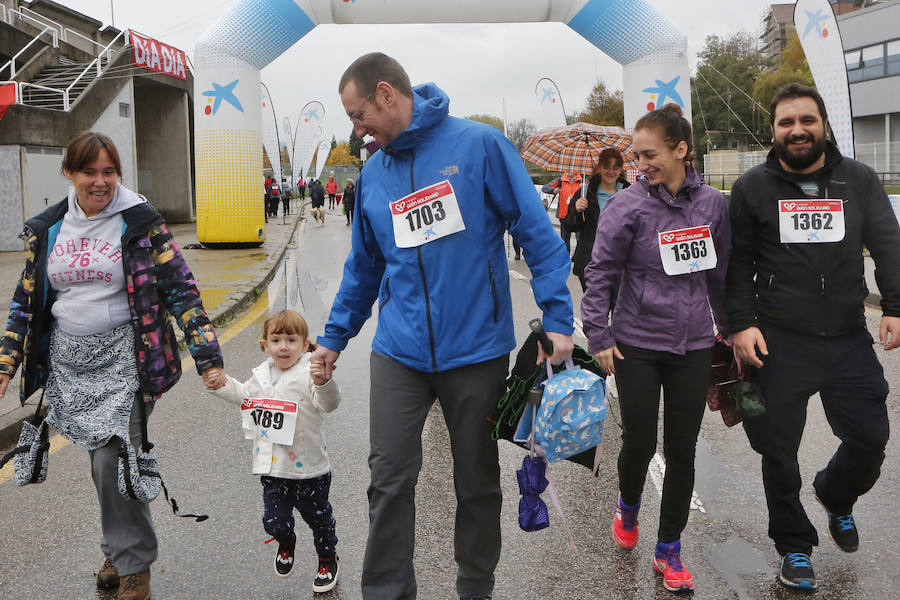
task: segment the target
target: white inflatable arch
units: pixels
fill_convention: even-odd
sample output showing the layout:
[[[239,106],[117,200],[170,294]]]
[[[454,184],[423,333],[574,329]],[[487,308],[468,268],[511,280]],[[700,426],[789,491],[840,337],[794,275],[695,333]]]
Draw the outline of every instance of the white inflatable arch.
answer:
[[[563,22],[623,66],[626,127],[632,125],[642,113],[671,100],[681,104],[690,119],[689,73],[686,37],[645,0],[371,0],[241,0],[204,33],[195,49],[195,104],[197,223],[199,240],[206,245],[257,245],[266,239],[262,202],[263,182],[260,93],[260,71],[320,23],[355,24],[398,23],[440,23]]]

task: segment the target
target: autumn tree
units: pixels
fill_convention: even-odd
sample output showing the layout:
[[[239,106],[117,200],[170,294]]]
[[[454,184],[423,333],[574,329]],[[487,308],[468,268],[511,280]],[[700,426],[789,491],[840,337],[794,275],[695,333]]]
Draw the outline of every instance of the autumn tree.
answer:
[[[775,71],[762,74],[753,85],[753,97],[764,107],[768,110],[772,98],[777,90],[784,85],[795,82],[811,86],[815,84],[808,64],[796,31],[791,30],[785,48],[777,59]]]
[[[513,122],[508,127],[508,137],[512,142],[518,151],[521,152],[526,141],[529,136],[536,132],[536,126],[528,119],[524,118]]]
[[[356,135],[354,127],[351,131],[348,142],[350,155],[359,159],[360,151],[363,146],[363,139]]]
[[[497,128],[502,132],[504,129],[503,122],[500,118],[493,115],[485,114],[474,114],[465,117],[466,119],[475,121],[491,125]]]
[[[325,163],[326,166],[333,165],[350,165],[357,166],[359,165],[359,161],[358,157],[352,156],[350,151],[350,147],[348,143],[342,143],[336,145],[331,151]]]
[[[579,121],[591,124],[598,125],[624,126],[624,99],[622,90],[609,91],[604,82],[598,80],[587,99],[585,110],[576,115],[573,122]]]

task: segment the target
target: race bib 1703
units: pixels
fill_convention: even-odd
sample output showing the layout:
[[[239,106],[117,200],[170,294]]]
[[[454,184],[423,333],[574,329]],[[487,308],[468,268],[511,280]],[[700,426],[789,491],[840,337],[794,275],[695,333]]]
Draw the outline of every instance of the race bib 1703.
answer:
[[[658,233],[660,253],[663,266],[665,273],[670,276],[686,274],[711,269],[717,265],[717,257],[709,225],[688,228],[668,231]]]
[[[780,242],[785,243],[825,243],[841,241],[845,235],[845,223],[842,199],[785,199],[779,201],[779,224]]]
[[[417,247],[465,229],[465,226],[454,191],[449,181],[446,180],[421,189],[390,204],[395,241],[398,248],[410,248]]]
[[[297,415],[297,403],[292,401],[262,398],[244,398],[241,405],[242,427],[246,439],[258,439],[277,444],[289,445],[293,444]]]

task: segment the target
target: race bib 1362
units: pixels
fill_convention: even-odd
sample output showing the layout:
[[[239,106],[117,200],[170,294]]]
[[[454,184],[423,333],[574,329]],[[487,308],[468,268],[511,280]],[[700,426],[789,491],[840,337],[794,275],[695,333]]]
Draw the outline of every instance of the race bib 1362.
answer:
[[[838,242],[844,239],[845,227],[843,204],[842,199],[785,199],[779,201],[779,224],[780,242],[785,243],[821,243]]]

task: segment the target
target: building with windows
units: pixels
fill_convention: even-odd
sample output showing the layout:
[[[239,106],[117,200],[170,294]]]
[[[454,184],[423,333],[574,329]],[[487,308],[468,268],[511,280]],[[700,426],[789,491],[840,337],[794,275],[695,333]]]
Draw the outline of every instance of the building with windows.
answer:
[[[795,29],[793,24],[795,2],[771,4],[768,11],[763,15],[759,37],[760,49],[767,58],[773,58],[779,55],[785,48],[789,35]],[[835,15],[844,15],[858,9],[854,1],[830,0]]]
[[[900,180],[900,0],[890,0],[838,17],[850,87],[856,157],[892,180]]]

